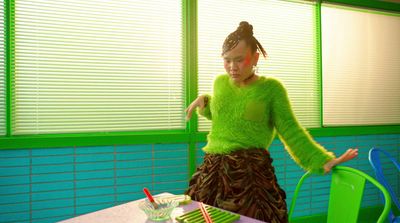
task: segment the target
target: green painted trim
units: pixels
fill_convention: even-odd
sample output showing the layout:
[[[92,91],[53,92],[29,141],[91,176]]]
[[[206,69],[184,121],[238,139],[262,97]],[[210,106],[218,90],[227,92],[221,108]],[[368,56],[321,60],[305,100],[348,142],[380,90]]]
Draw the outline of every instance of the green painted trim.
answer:
[[[344,136],[350,136],[367,135],[371,135],[394,134],[400,134],[400,125],[389,125],[387,126],[363,126],[345,127],[341,127],[311,128],[306,130],[314,137],[323,137]],[[206,141],[208,132],[200,132],[196,134],[196,142],[202,142]]]
[[[316,3],[312,1],[298,0],[284,0],[285,2],[289,2],[303,4],[312,5]]]
[[[5,41],[4,45],[5,49],[5,92],[6,109],[5,113],[6,123],[6,136],[11,136],[12,132],[12,83],[13,75],[11,66],[13,62],[13,56],[12,52],[14,52],[14,45],[12,40],[14,35],[14,14],[13,7],[14,3],[13,0],[4,0],[4,23]]]
[[[386,126],[363,126],[341,127],[327,127],[315,129],[308,129],[308,130],[312,136],[316,137],[333,136],[352,136],[365,135],[386,134],[400,134],[400,125],[390,125]]]
[[[371,0],[322,0],[322,3],[330,3],[341,4],[351,6],[361,7],[373,9],[385,10],[389,11],[400,12],[400,3]]]
[[[181,143],[188,143],[190,139],[190,134],[180,131],[167,131],[165,132],[156,132],[158,133],[151,132],[147,133],[143,132],[139,133],[107,133],[85,134],[64,134],[24,136],[17,136],[0,138],[0,149],[20,149],[43,148],[68,147],[93,146],[120,145],[147,144]]]
[[[294,218],[290,223],[316,223],[327,222],[327,215],[323,214],[316,214],[318,215],[314,215],[301,217]]]
[[[378,219],[382,211],[383,206],[372,206],[368,207],[365,207],[360,209],[358,222],[371,223],[375,222],[374,219]],[[295,218],[290,222],[292,223],[314,223],[327,222],[327,218],[326,214],[315,214],[315,215],[299,217]]]
[[[185,103],[187,108],[193,100],[194,101],[197,97],[198,91],[197,60],[197,0],[184,0],[183,3],[184,26],[184,30],[185,42],[184,44],[185,50]],[[198,118],[195,112],[187,123],[186,131],[190,134],[188,159],[189,165],[188,178],[190,178],[195,171],[196,167],[196,149],[195,140],[193,136],[197,132],[198,124]]]
[[[133,132],[120,132],[104,133],[82,134],[65,134],[43,135],[20,136],[4,137],[0,137],[0,149],[14,149],[37,148],[71,147],[88,146],[119,145],[148,144],[171,143],[189,143],[189,163],[190,171],[194,171],[196,167],[196,142],[206,142],[208,132],[189,133],[177,130],[178,131],[165,131]],[[351,136],[360,135],[396,134],[400,134],[400,125],[395,126],[370,126],[348,127],[337,127],[314,129],[307,129],[313,137]]]
[[[316,18],[316,39],[316,45],[317,67],[317,71],[319,86],[319,98],[320,116],[320,125],[318,126],[323,126],[323,85],[322,64],[322,36],[321,7],[321,2],[322,1],[318,0],[315,8]]]
[[[376,14],[390,16],[394,16],[399,17],[400,15],[400,13],[395,11],[385,11],[380,9],[368,8],[360,7],[349,5],[340,4],[330,3],[323,3],[322,6],[327,7],[341,9],[345,10],[358,12],[365,13]]]
[[[197,97],[198,91],[197,63],[197,0],[184,0],[184,25],[185,47],[185,97],[186,95],[185,102],[186,107],[190,105]],[[187,132],[193,133],[197,131],[197,127],[198,123],[197,118],[197,114],[194,112],[192,117],[187,123]]]

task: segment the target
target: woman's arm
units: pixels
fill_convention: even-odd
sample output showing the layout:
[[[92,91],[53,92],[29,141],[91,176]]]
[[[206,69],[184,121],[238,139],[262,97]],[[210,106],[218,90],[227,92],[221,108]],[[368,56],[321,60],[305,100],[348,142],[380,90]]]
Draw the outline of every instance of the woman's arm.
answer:
[[[337,159],[332,152],[330,152],[316,142],[311,136],[299,123],[292,110],[286,89],[284,87],[277,79],[273,84],[274,89],[273,93],[271,117],[275,127],[288,152],[297,163],[305,169],[317,173],[328,173],[333,166],[351,159],[357,156],[357,150],[351,149]]]
[[[350,160],[358,156],[358,149],[348,149],[347,151],[338,158],[335,158],[327,162],[324,166],[324,172],[326,173],[330,172],[331,169],[335,166],[339,164]]]
[[[187,113],[186,117],[186,121],[190,120],[190,119],[192,116],[193,111],[197,108],[198,108],[198,113],[203,116],[210,120],[212,119],[210,108],[211,96],[206,94],[198,97],[186,108],[185,112]]]

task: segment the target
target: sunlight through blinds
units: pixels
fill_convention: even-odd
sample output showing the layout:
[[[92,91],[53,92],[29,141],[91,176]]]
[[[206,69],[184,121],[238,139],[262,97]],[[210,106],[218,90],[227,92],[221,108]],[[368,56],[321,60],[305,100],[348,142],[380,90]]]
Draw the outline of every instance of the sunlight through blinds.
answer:
[[[150,0],[146,1],[124,0],[85,0],[56,0],[15,0],[15,53],[13,115],[13,134],[22,134],[131,131],[174,129],[184,129],[183,59],[182,3],[178,0]]]
[[[320,127],[320,83],[317,68],[318,59],[317,57],[315,4],[307,1],[280,1],[276,0],[226,1],[203,0],[198,2],[198,64],[199,94],[211,93],[212,86],[214,77],[225,72],[221,55],[221,49],[224,40],[229,33],[235,30],[241,21],[247,21],[253,25],[255,36],[263,46],[268,54],[267,60],[260,56],[259,65],[259,75],[279,78],[284,84],[288,90],[294,111],[300,121],[304,127]],[[211,123],[201,116],[199,122],[199,131],[208,131]]]
[[[369,10],[358,10],[330,5],[322,5],[322,31],[323,69],[323,122],[325,126],[379,125],[388,124],[400,124],[400,15],[392,14]]]

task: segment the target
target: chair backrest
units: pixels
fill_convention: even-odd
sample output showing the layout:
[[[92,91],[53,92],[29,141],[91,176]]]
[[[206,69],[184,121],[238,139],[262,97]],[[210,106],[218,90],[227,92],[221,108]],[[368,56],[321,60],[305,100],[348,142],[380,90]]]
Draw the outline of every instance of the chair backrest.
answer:
[[[359,210],[361,206],[362,197],[364,192],[365,182],[368,181],[374,185],[380,190],[381,190],[385,199],[385,203],[384,208],[377,222],[379,223],[384,222],[388,215],[391,207],[391,201],[389,193],[378,181],[361,171],[349,167],[337,166],[332,169],[332,178],[331,183],[327,218],[327,222],[330,223],[337,222],[356,223],[358,218]],[[307,172],[300,179],[296,187],[289,211],[289,220],[292,220],[295,204],[299,192],[304,180],[312,175],[311,173]]]
[[[392,201],[397,207],[400,211],[400,204],[399,200],[390,184],[388,182],[384,174],[380,157],[379,154],[386,156],[394,165],[397,169],[397,173],[399,173],[400,171],[400,166],[397,160],[387,152],[381,149],[376,148],[372,148],[369,152],[369,161],[371,165],[375,172],[376,178],[388,191],[391,197]],[[396,217],[393,212],[392,209],[389,213],[389,218],[390,222],[393,222]]]

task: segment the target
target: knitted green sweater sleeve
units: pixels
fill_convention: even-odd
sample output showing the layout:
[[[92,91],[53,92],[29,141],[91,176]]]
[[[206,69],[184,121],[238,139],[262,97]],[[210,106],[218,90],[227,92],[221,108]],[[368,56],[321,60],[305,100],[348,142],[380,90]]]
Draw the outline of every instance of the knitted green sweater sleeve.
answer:
[[[206,106],[203,108],[202,109],[198,108],[197,109],[197,113],[202,116],[203,116],[209,120],[213,119],[212,118],[212,116],[210,108],[211,106],[210,107],[212,97],[210,95],[206,94],[203,95],[208,98],[208,102]]]
[[[274,93],[272,101],[272,109],[271,114],[273,122],[281,140],[285,145],[285,147],[295,162],[299,164],[303,168],[308,171],[321,174],[323,173],[323,165],[327,162],[335,157],[333,153],[328,151],[320,145],[316,143],[305,129],[298,122],[292,110],[286,89],[284,87],[278,80],[274,84]]]

